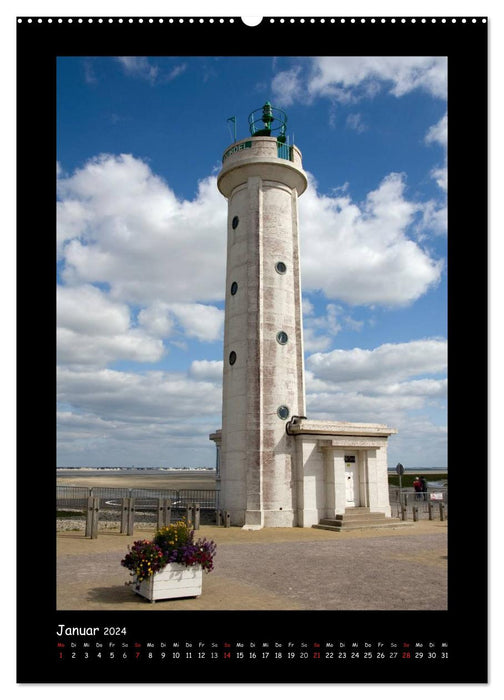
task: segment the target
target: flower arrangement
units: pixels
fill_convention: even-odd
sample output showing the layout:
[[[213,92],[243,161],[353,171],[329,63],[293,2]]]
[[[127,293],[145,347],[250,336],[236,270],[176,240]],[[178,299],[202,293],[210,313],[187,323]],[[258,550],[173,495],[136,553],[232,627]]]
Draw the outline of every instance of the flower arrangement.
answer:
[[[147,540],[141,540],[135,541],[120,564],[128,569],[136,582],[140,582],[150,577],[170,563],[179,563],[188,566],[200,565],[208,573],[213,570],[213,560],[216,550],[216,544],[203,537],[194,542],[194,531],[190,529],[183,519],[158,530],[155,534],[153,541]]]
[[[148,540],[139,540],[134,542],[125,558],[120,563],[130,570],[135,579],[140,582],[149,577],[163,568],[167,562],[164,554],[160,548],[152,542]]]

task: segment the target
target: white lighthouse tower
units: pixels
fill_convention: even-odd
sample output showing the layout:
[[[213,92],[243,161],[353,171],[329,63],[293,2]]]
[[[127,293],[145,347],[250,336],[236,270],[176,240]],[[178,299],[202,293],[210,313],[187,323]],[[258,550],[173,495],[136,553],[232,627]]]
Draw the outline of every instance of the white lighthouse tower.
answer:
[[[217,443],[221,507],[230,513],[231,524],[249,528],[307,526],[315,524],[322,518],[344,513],[348,503],[344,494],[346,476],[352,464],[352,505],[370,506],[374,500],[375,510],[390,516],[386,469],[386,440],[392,431],[385,426],[311,421],[305,424],[305,401],[298,221],[298,198],[308,186],[300,151],[286,141],[286,114],[267,103],[249,116],[250,137],[233,143],[224,153],[222,168],[218,177],[218,188],[228,201],[222,429],[209,437]],[[383,449],[378,462],[366,447]],[[379,461],[383,473],[377,484],[376,477]],[[379,504],[373,494],[380,490]]]
[[[300,150],[285,143],[286,116],[266,102],[262,110],[250,114],[251,138],[234,143],[224,154],[223,166],[218,178],[219,191],[228,199],[228,233],[224,349],[222,442],[220,459],[221,501],[230,513],[232,522],[249,526],[291,526],[296,522],[292,495],[293,471],[293,438],[287,435],[285,427],[291,415],[304,415],[303,357],[297,199],[306,189],[307,179],[302,167]]]

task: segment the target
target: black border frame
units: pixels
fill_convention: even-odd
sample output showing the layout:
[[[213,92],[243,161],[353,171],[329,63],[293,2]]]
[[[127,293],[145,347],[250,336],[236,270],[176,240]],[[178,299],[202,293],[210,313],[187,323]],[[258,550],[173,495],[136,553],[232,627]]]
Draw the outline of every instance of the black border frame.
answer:
[[[428,630],[429,638],[449,642],[449,662],[422,666],[418,675],[410,664],[291,665],[284,662],[274,666],[230,661],[195,668],[186,664],[151,667],[148,681],[160,683],[318,683],[487,683],[487,471],[482,472],[477,492],[477,519],[469,512],[466,475],[472,466],[465,435],[478,440],[478,463],[487,462],[487,103],[487,18],[421,18],[364,18],[315,18],[315,22],[265,17],[257,28],[244,25],[238,17],[231,18],[177,18],[128,23],[129,15],[120,24],[117,18],[87,17],[48,21],[46,17],[17,18],[17,186],[18,410],[17,414],[18,494],[17,526],[18,550],[18,683],[146,683],[145,674],[132,664],[105,667],[56,663],[56,625],[128,626],[129,638],[156,640],[152,615],[159,616],[159,639],[165,639],[169,628],[190,630],[186,638],[194,639],[193,630],[201,630],[201,640],[285,639],[295,625],[301,639],[391,639],[416,638],[419,630]],[[449,234],[448,243],[449,295],[449,456],[451,500],[449,534],[449,610],[442,612],[349,612],[345,611],[257,612],[140,612],[56,611],[54,577],[56,548],[51,508],[37,508],[35,528],[21,501],[28,468],[42,503],[50,504],[55,497],[55,313],[54,292],[55,252],[54,236],[56,188],[54,173],[56,150],[56,56],[66,55],[215,55],[215,46],[222,47],[221,55],[291,55],[294,46],[298,55],[444,55],[448,56],[449,164]],[[27,368],[33,364],[32,343],[24,319],[32,309],[35,291],[44,324],[37,347],[45,350],[44,366],[31,375]],[[27,425],[26,403],[37,397],[39,423]],[[469,332],[468,309],[477,309],[478,326],[472,340]],[[31,578],[26,577],[26,542],[30,544],[29,569],[36,572],[36,595]],[[478,538],[478,546],[468,545],[467,535]]]

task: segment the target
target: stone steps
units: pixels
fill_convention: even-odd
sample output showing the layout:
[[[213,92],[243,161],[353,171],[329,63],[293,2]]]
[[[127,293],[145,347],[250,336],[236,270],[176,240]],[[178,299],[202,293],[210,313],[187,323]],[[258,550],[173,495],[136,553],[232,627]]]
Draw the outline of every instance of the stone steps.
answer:
[[[366,528],[386,528],[412,525],[412,523],[404,521],[398,518],[386,518],[384,513],[374,513],[370,512],[369,508],[361,507],[355,507],[347,510],[344,515],[336,515],[335,518],[324,518],[316,525],[311,526],[316,529],[322,529],[334,531],[346,531]]]

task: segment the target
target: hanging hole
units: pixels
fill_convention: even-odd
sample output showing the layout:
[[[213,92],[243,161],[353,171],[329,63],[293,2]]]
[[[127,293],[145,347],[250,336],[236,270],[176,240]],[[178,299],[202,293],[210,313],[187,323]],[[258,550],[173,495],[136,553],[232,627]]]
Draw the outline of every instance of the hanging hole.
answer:
[[[248,16],[246,17],[241,17],[242,22],[246,25],[250,27],[254,27],[259,25],[261,22],[263,18],[262,17]]]

